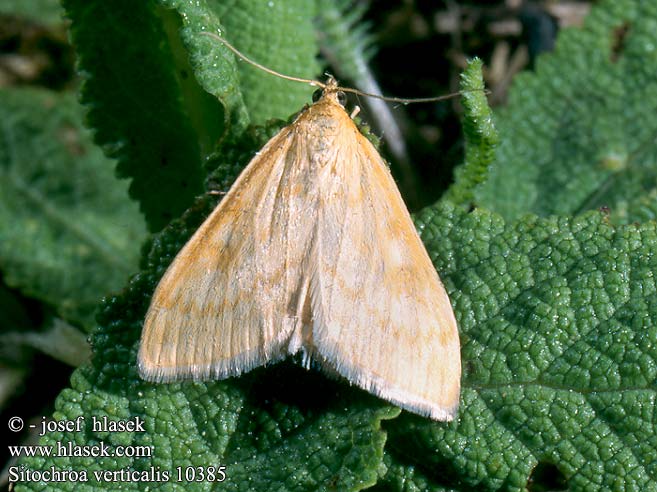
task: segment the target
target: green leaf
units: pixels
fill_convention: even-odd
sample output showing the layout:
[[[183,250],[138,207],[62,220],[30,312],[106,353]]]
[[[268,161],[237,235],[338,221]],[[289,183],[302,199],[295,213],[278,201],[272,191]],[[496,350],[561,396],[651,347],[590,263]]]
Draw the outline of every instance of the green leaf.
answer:
[[[482,60],[475,58],[469,62],[462,76],[460,89],[462,94],[461,100],[464,108],[464,117],[463,128],[465,139],[465,162],[455,170],[455,182],[444,195],[443,200],[448,200],[468,208],[472,203],[476,186],[486,180],[488,173],[488,168],[494,158],[494,152],[499,140],[497,131],[493,124],[492,113],[486,98],[482,72]]]
[[[514,81],[507,106],[496,115],[495,123],[502,137],[488,181],[477,192],[479,204],[497,211],[507,218],[514,218],[531,211],[540,215],[576,213],[605,206],[609,207],[615,220],[622,223],[634,220],[633,203],[657,189],[657,155],[653,141],[657,127],[654,115],[657,110],[657,80],[654,76],[657,66],[657,3],[632,0],[603,1],[590,12],[583,29],[567,29],[560,34],[554,53],[539,57],[535,73],[522,73]]]
[[[317,50],[312,27],[315,4],[301,0],[282,2],[264,2],[257,0],[230,2],[175,0],[154,0],[136,3],[128,0],[63,0],[68,16],[72,19],[71,34],[79,56],[79,64],[86,79],[82,90],[84,103],[90,108],[89,122],[96,131],[96,140],[108,154],[118,159],[118,174],[131,179],[131,196],[138,201],[152,231],[158,230],[188,207],[202,189],[203,163],[223,135],[242,132],[250,122],[264,123],[267,118],[286,117],[308,101],[312,88],[307,85],[281,80],[240,62],[238,72],[233,54],[221,43],[201,33],[206,32],[225,35],[247,55],[269,67],[292,75],[314,77],[319,71],[315,56]]]
[[[219,19],[224,29],[222,33],[234,46],[248,57],[266,67],[287,75],[315,79],[321,71],[316,56],[318,51],[313,23],[315,4],[306,0],[267,1],[255,0],[236,0],[228,2],[213,1],[197,2],[186,0],[161,0],[177,7],[189,26],[185,38],[192,54],[208,41],[215,44],[219,43],[199,34],[203,31],[210,31],[207,25],[209,19]],[[315,89],[309,85],[284,80],[266,73],[243,62],[238,62],[240,87],[252,124],[263,124],[271,118],[287,118],[290,114],[298,111],[310,101],[310,97]],[[207,73],[208,78],[216,78],[218,74],[214,64],[201,62],[196,67],[197,71]]]
[[[381,454],[386,435],[379,427],[381,419],[395,416],[389,405],[342,382],[332,382],[320,373],[285,364],[260,369],[241,378],[206,384],[147,384],[137,377],[135,360],[141,324],[150,293],[172,257],[213,206],[205,196],[181,221],[176,221],[156,239],[147,262],[150,267],[132,282],[129,289],[107,305],[94,341],[96,355],[93,364],[76,371],[71,387],[57,399],[58,418],[105,416],[115,419],[140,416],[148,425],[145,434],[101,434],[90,432],[47,435],[43,443],[65,442],[151,445],[152,458],[91,460],[85,459],[23,460],[31,468],[58,467],[148,470],[151,465],[168,471],[176,466],[228,465],[226,490],[261,490],[266,481],[272,490],[325,490],[360,490],[382,475],[378,483],[393,486],[396,477],[410,475],[435,487],[465,486],[479,490],[522,490],[538,463],[553,463],[574,490],[609,490],[619,481],[650,491],[657,477],[657,436],[655,432],[655,379],[657,375],[657,287],[652,273],[657,269],[657,232],[655,224],[614,228],[597,212],[578,218],[527,218],[507,224],[498,216],[484,211],[466,212],[447,204],[427,209],[416,219],[423,238],[449,292],[460,328],[464,374],[460,414],[454,423],[437,423],[408,414],[387,424],[386,461]],[[208,490],[209,484],[186,484],[186,490]],[[58,484],[56,490],[73,490],[74,484]],[[97,490],[110,489],[114,485],[100,484]]]
[[[163,22],[157,15],[152,1],[113,0],[64,0],[63,4],[71,21],[71,37],[78,55],[79,65],[85,79],[82,89],[82,101],[89,109],[88,120],[95,133],[95,139],[111,157],[118,159],[117,170],[121,177],[131,178],[130,195],[139,202],[151,230],[158,230],[172,218],[180,215],[202,189],[201,150],[221,134],[223,118],[221,110],[204,91],[196,86],[191,71],[185,64],[175,37],[169,41]],[[208,123],[202,127],[196,121]]]
[[[42,90],[6,89],[0,92],[0,119],[2,126],[0,153],[0,266],[6,283],[27,295],[51,304],[63,319],[89,327],[93,326],[93,314],[101,297],[122,287],[130,274],[136,270],[139,248],[145,232],[142,220],[135,206],[128,201],[126,185],[116,182],[109,162],[93,144],[82,124],[82,110],[72,95],[57,94]]]
[[[644,194],[630,198],[626,203],[622,203],[614,209],[612,216],[615,220],[615,222],[619,222],[623,219],[630,221],[642,222],[657,219],[657,188],[656,188]]]
[[[569,490],[657,490],[657,434],[655,430],[655,401],[657,370],[657,289],[653,273],[657,267],[657,225],[612,227],[601,213],[590,213],[576,219],[528,217],[506,225],[500,217],[481,210],[466,214],[444,207],[427,209],[418,219],[425,241],[448,288],[460,328],[464,372],[461,410],[457,422],[445,426],[407,415],[387,427],[390,436],[386,447],[397,470],[389,482],[395,483],[395,477],[411,475],[421,483],[430,483],[433,491],[449,486],[480,490],[524,490],[536,466],[551,465],[566,478]],[[412,462],[414,473],[407,462],[409,453],[418,458]]]

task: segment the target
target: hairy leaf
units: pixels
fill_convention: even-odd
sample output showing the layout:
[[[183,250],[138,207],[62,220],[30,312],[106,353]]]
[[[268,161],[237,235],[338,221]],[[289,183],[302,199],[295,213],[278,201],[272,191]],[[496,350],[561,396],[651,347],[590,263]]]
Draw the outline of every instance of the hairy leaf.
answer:
[[[193,54],[198,48],[199,40],[198,29],[206,30],[207,19],[218,18],[224,27],[223,36],[245,55],[268,68],[287,75],[315,79],[321,71],[315,57],[318,50],[312,21],[315,15],[315,4],[306,0],[288,0],[284,2],[251,0],[208,1],[206,6],[201,2],[192,2],[177,0],[166,0],[177,6],[181,14],[189,20],[190,31],[186,39]],[[240,61],[238,62],[240,86],[249,115],[251,124],[263,124],[270,118],[286,118],[292,113],[299,110],[309,101],[314,88],[306,84],[283,80]],[[195,66],[196,70],[207,74],[211,79],[217,76],[216,67],[208,63]]]
[[[535,73],[524,73],[517,77],[510,92],[508,106],[497,115],[495,121],[502,139],[488,180],[478,191],[479,203],[512,219],[530,211],[542,215],[575,213],[604,206],[609,207],[615,220],[620,223],[635,220],[634,208],[643,208],[636,203],[657,190],[657,155],[653,141],[657,127],[654,115],[657,111],[657,80],[654,76],[657,67],[657,3],[634,0],[603,1],[588,16],[584,28],[567,30],[561,33],[554,53],[539,57]]]
[[[455,172],[455,183],[442,198],[469,208],[474,198],[474,192],[477,185],[485,181],[488,175],[488,169],[494,157],[495,148],[499,140],[498,134],[492,120],[492,113],[485,98],[483,78],[481,71],[482,65],[481,60],[474,58],[468,65],[461,78],[462,103],[465,110],[464,114],[463,129],[466,142],[465,161]]]
[[[529,217],[506,225],[500,217],[479,210],[467,215],[434,208],[426,210],[417,220],[423,225],[423,237],[447,283],[462,335],[463,378],[462,409],[458,422],[445,426],[407,415],[387,427],[390,437],[386,447],[396,467],[433,487],[461,487],[479,490],[523,490],[536,469],[549,464],[566,479],[569,490],[655,490],[657,447],[655,395],[657,372],[657,310],[657,287],[653,273],[657,265],[657,225],[612,227],[602,214],[592,212],[576,219]],[[411,454],[422,458],[413,462],[414,473],[405,462]]]
[[[71,21],[71,37],[77,51],[80,69],[85,79],[82,89],[82,101],[89,109],[88,122],[95,131],[95,139],[110,156],[118,159],[117,170],[121,177],[131,179],[130,195],[139,202],[151,230],[158,230],[188,207],[194,196],[202,191],[201,149],[206,141],[217,137],[222,130],[216,126],[223,121],[222,111],[202,90],[194,85],[193,76],[185,64],[176,58],[179,49],[175,37],[169,43],[164,25],[152,1],[112,0],[64,0],[63,4]],[[205,126],[202,133],[196,133],[190,114],[210,112],[215,124]]]
[[[437,423],[411,415],[386,423],[388,467],[381,453],[386,434],[379,428],[380,419],[394,416],[389,406],[366,393],[287,363],[258,370],[241,378],[216,383],[155,385],[143,382],[136,375],[136,348],[149,294],[171,258],[213,205],[205,199],[155,241],[146,272],[133,281],[128,291],[108,304],[94,342],[96,354],[93,364],[77,371],[72,384],[57,400],[58,417],[107,416],[114,419],[140,416],[148,424],[145,434],[101,434],[90,432],[48,435],[43,442],[124,443],[153,446],[152,458],[99,460],[65,459],[23,461],[28,467],[69,466],[79,469],[148,469],[152,465],[168,471],[177,466],[227,465],[228,480],[220,485],[227,490],[261,490],[264,482],[274,490],[361,490],[388,470],[379,483],[392,486],[401,473],[436,487],[465,487],[481,490],[522,490],[536,466],[552,462],[574,489],[604,490],[619,482],[649,491],[657,476],[657,436],[653,434],[657,350],[655,346],[657,291],[653,274],[657,266],[657,232],[655,224],[615,228],[596,212],[575,220],[527,218],[507,225],[500,217],[484,211],[468,213],[447,204],[428,209],[417,218],[419,229],[452,298],[460,329],[464,372],[461,410],[452,424]],[[213,490],[210,484],[186,484],[186,490]],[[73,490],[73,484],[58,484],[57,490]],[[112,484],[99,484],[98,489],[111,489]]]
[[[190,205],[194,196],[201,192],[203,176],[202,164],[224,134],[241,132],[251,122],[264,123],[267,118],[285,117],[308,101],[312,88],[307,85],[281,80],[240,62],[238,72],[234,56],[219,42],[201,33],[208,32],[226,36],[249,56],[269,67],[292,75],[314,77],[319,70],[314,58],[316,48],[312,26],[314,3],[299,0],[294,2],[151,0],[146,2],[86,0],[63,0],[68,15],[72,20],[71,33],[79,55],[79,64],[85,77],[82,100],[90,108],[89,122],[96,131],[96,140],[110,156],[117,158],[120,176],[131,179],[131,196],[139,202],[151,230],[158,230]]]
[[[139,247],[144,235],[143,221],[134,205],[127,200],[126,185],[116,182],[110,163],[94,145],[82,124],[82,110],[73,96],[57,94],[42,90],[6,89],[0,92],[0,120],[2,124],[0,155],[0,266],[6,283],[22,292],[52,305],[63,318],[90,328],[93,324],[93,314],[102,296],[123,287],[130,273],[136,270]]]

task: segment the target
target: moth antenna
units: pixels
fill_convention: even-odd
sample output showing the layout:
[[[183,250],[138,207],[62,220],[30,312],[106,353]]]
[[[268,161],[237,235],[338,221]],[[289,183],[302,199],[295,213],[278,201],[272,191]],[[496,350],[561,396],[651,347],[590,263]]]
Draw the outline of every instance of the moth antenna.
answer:
[[[421,98],[405,98],[386,96],[361,91],[357,89],[345,87],[337,87],[336,90],[351,93],[362,96],[378,99],[389,102],[394,102],[406,105],[406,104],[419,103],[436,102],[460,96],[462,94],[471,91],[464,91],[456,92],[440,96]],[[487,95],[490,92],[486,90],[484,91]]]
[[[203,32],[200,34],[208,36],[220,42],[224,45],[243,61],[265,72],[283,79],[298,82],[310,84],[312,86],[317,86],[324,89],[328,86],[326,84],[316,80],[297,77],[286,75],[269,68],[249,58],[238,50],[226,40],[216,34],[208,32]]]
[[[201,34],[212,38],[223,44],[239,58],[245,62],[271,75],[287,80],[304,83],[321,88],[325,91],[330,85],[316,80],[286,75],[269,68],[249,58],[241,52],[230,43],[219,35],[208,32],[201,32]],[[382,100],[389,102],[394,102],[402,104],[436,102],[448,99],[462,95],[465,92],[456,92],[440,96],[421,98],[405,98],[384,96],[377,94],[364,92],[357,89],[332,85],[331,91],[341,91]],[[484,90],[484,93],[488,94],[489,90]]]

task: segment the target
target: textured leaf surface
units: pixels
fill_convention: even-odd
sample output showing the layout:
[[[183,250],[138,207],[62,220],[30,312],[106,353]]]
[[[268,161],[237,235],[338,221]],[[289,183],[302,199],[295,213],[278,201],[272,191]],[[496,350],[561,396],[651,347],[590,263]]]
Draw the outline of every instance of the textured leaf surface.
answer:
[[[154,0],[136,3],[128,0],[65,0],[64,5],[72,22],[71,33],[79,55],[79,64],[84,74],[83,101],[90,109],[89,120],[96,133],[96,139],[110,156],[117,157],[120,176],[131,179],[131,196],[139,202],[151,230],[158,230],[190,205],[194,196],[201,192],[204,175],[202,164],[225,132],[240,132],[251,122],[264,123],[267,118],[286,117],[308,102],[313,89],[307,85],[285,81],[260,72],[240,61],[238,70],[232,53],[217,41],[200,33],[223,34],[246,54],[269,67],[292,75],[316,77],[319,71],[314,55],[317,51],[312,24],[315,3],[306,1],[264,2],[257,0],[225,2],[180,0]]]
[[[222,102],[234,126],[233,133],[240,133],[248,123],[261,124],[272,118],[286,118],[309,102],[314,88],[306,84],[284,80],[255,68],[239,59],[218,41],[202,33],[209,33],[222,36],[248,57],[266,67],[287,75],[316,79],[320,71],[316,57],[317,47],[312,21],[315,13],[314,3],[301,0],[288,0],[284,2],[264,2],[256,0],[205,1],[185,0],[157,0],[160,4],[179,17],[181,25],[180,34],[195,77],[206,91],[215,96]],[[172,15],[163,17],[170,32],[176,26],[172,21]]]
[[[223,117],[217,105],[199,88],[194,86],[191,71],[173,56],[178,45],[175,36],[169,44],[163,22],[157,15],[152,1],[136,2],[129,0],[64,0],[63,4],[71,21],[71,37],[77,51],[79,67],[85,79],[82,89],[82,101],[89,109],[88,122],[95,131],[96,142],[103,146],[106,153],[118,160],[117,169],[121,177],[130,178],[130,195],[139,202],[151,230],[158,230],[188,207],[194,196],[202,191],[201,147],[207,139],[220,134]],[[194,131],[191,114],[211,112],[215,123],[209,124],[198,134]],[[183,80],[186,91],[183,98]]]
[[[304,0],[269,1],[249,0],[209,1],[203,13],[207,18],[217,16],[225,29],[225,37],[245,55],[266,67],[287,75],[315,79],[320,75],[320,68],[316,58],[318,50],[313,23],[315,12],[315,3]],[[309,102],[315,88],[305,84],[287,81],[265,73],[243,62],[238,62],[240,86],[252,124],[263,124],[270,118],[286,118]],[[178,0],[171,2],[179,5],[181,14],[190,18],[200,13],[202,3]],[[194,33],[187,39],[191,49],[196,49],[200,37]],[[211,77],[216,77],[216,68],[208,64],[199,68],[208,71]],[[205,23],[189,23],[205,30]]]
[[[447,204],[426,210],[416,222],[451,296],[461,331],[464,377],[461,409],[457,420],[450,424],[435,423],[409,415],[386,423],[385,461],[382,454],[385,435],[379,428],[380,419],[395,416],[391,407],[361,391],[289,364],[260,369],[245,377],[212,384],[152,385],[138,380],[135,368],[137,342],[149,294],[170,259],[212,206],[205,201],[157,239],[149,258],[150,270],[134,280],[129,290],[106,307],[101,330],[95,337],[95,363],[76,372],[72,385],[57,401],[58,417],[107,415],[114,419],[140,415],[147,423],[147,433],[100,435],[89,432],[49,436],[45,442],[60,440],[90,443],[106,440],[153,445],[153,459],[92,461],[79,459],[23,462],[31,467],[66,466],[106,469],[226,464],[229,479],[221,485],[186,484],[186,490],[262,490],[262,483],[270,484],[270,490],[327,490],[359,490],[389,470],[378,483],[385,490],[412,490],[399,484],[421,483],[464,490],[523,490],[538,463],[553,463],[575,490],[653,490],[657,472],[657,438],[655,434],[656,322],[657,290],[653,273],[657,267],[657,232],[654,224],[616,229],[596,212],[575,220],[529,218],[506,225],[500,217],[480,210],[468,214]],[[57,490],[73,490],[72,486],[59,484]]]
[[[657,288],[655,281],[657,234],[655,223],[614,229],[602,214],[592,212],[579,218],[529,218],[505,225],[500,218],[483,211],[465,215],[444,209],[428,209],[419,217],[424,239],[446,281],[461,330],[464,374],[460,421],[444,426],[407,415],[388,426],[389,438],[386,448],[394,465],[387,479],[392,485],[407,477],[410,483],[426,484],[420,490],[443,490],[442,486],[481,490],[523,490],[536,466],[549,464],[565,477],[570,490],[657,490],[657,436],[655,432],[655,402],[657,370],[656,324]],[[421,457],[411,470],[403,461],[410,455]]]
[[[465,156],[464,163],[455,170],[455,182],[442,198],[469,208],[474,198],[474,192],[478,184],[485,182],[488,175],[488,169],[495,155],[495,151],[499,138],[496,128],[493,124],[492,113],[486,98],[482,72],[482,60],[475,58],[469,62],[461,77],[460,89],[462,93],[461,100],[464,109],[463,126],[463,131],[465,139]]]
[[[72,95],[59,95],[45,91],[6,89],[0,92],[1,143],[0,148],[0,268],[7,284],[54,306],[63,318],[89,326],[93,324],[93,313],[102,296],[123,287],[130,273],[136,270],[140,243],[144,237],[143,221],[135,205],[128,201],[126,184],[116,182],[110,163],[93,144],[88,133],[82,126],[82,109]]]
[[[539,57],[535,73],[523,73],[514,80],[507,107],[497,115],[495,121],[502,138],[489,179],[478,192],[479,204],[499,212],[507,218],[514,218],[530,211],[541,215],[573,213],[608,205],[616,222],[627,222],[640,218],[646,196],[655,193],[657,186],[657,154],[654,140],[657,129],[657,121],[654,116],[657,111],[657,3],[634,0],[604,1],[592,10],[583,29],[570,29],[561,33],[554,53]]]

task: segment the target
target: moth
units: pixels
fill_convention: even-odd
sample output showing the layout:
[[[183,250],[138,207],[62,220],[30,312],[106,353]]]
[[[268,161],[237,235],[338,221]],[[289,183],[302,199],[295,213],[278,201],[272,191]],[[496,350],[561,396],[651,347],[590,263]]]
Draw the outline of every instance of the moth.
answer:
[[[138,356],[138,371],[145,380],[159,382],[222,379],[234,376],[301,351],[306,367],[311,360],[329,372],[338,374],[359,387],[412,412],[440,421],[452,420],[458,408],[461,368],[458,331],[449,298],[421,241],[388,168],[375,148],[360,132],[339,101],[344,96],[333,79],[328,81],[319,99],[270,140],[250,162],[223,199],[178,254],[157,286],[145,319]]]

